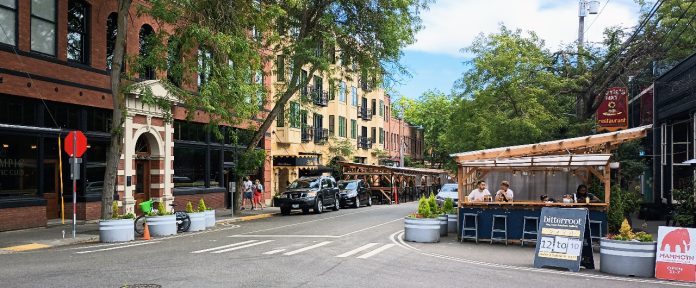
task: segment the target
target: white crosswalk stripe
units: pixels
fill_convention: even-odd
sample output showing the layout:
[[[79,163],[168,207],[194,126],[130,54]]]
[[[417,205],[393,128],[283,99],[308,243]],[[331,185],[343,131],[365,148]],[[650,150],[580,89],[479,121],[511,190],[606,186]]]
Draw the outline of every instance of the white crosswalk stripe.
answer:
[[[284,251],[287,249],[275,249],[277,250],[273,250],[266,252],[262,253],[265,255],[271,255],[279,253]]]
[[[366,259],[382,252],[396,245],[394,244],[386,244],[374,250],[357,257],[359,259]]]
[[[370,243],[368,244],[367,244],[337,256],[335,257],[343,258],[351,256],[360,252],[368,249],[376,245],[379,245],[379,243]]]
[[[199,253],[203,253],[221,249],[242,245],[258,241],[256,240],[247,240],[249,241],[245,241],[217,247],[215,247],[207,249],[199,250],[191,252],[191,253],[195,254]]]
[[[288,256],[297,254],[303,252],[313,249],[332,243],[332,241],[325,241],[317,244],[306,247],[292,251],[282,254]]]
[[[133,244],[118,246],[107,248],[93,250],[81,251],[75,253],[77,254],[84,254],[98,252],[107,251],[125,248],[138,246],[151,244],[158,243],[160,242],[158,241],[147,241],[149,242],[144,242]]]
[[[220,250],[212,252],[211,253],[215,254],[228,252],[232,251],[246,248],[264,244],[275,241],[273,240],[267,240],[263,241],[257,242],[235,247],[222,250]]]

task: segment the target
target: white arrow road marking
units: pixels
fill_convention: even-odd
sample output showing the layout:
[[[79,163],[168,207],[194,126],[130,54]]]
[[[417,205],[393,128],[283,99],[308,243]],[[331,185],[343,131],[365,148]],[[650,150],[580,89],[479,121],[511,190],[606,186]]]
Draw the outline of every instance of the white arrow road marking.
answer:
[[[242,249],[254,246],[260,245],[274,241],[275,240],[264,240],[266,241],[262,241],[249,244],[235,247],[217,251],[212,252],[210,252],[214,254],[223,253],[236,250]]]
[[[97,252],[113,250],[131,247],[158,243],[161,241],[147,241],[149,242],[145,242],[127,245],[113,247],[100,249],[95,250],[81,251],[75,253],[77,254],[83,254]]]
[[[190,252],[195,254],[198,253],[203,253],[216,250],[223,249],[236,246],[243,245],[249,243],[255,242],[258,240],[247,240],[249,241],[245,241],[217,247]]]
[[[285,253],[283,254],[288,256],[293,255],[309,250],[316,248],[332,243],[332,241],[325,241],[317,244],[306,247],[300,249]]]
[[[372,247],[379,244],[380,243],[370,243],[363,246],[359,247],[355,249],[339,255],[335,257],[337,257],[341,258],[348,257],[357,253],[363,251]]]
[[[274,250],[263,253],[265,255],[271,255],[279,253],[284,251],[287,249],[276,249],[278,250]]]
[[[374,250],[357,257],[359,259],[366,259],[384,251],[396,245],[394,244],[385,244],[385,245]]]

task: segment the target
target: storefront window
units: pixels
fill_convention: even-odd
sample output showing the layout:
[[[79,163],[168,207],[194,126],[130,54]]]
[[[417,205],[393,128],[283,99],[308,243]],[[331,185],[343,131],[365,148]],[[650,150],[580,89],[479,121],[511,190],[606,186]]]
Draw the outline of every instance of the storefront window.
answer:
[[[44,111],[44,121],[47,126],[54,126],[52,121],[55,121],[59,127],[63,128],[72,129],[79,129],[79,118],[80,110],[78,106],[74,106],[70,105],[54,103],[47,103],[47,107]]]
[[[174,152],[175,157],[174,160],[174,184],[175,188],[182,187],[205,187],[205,158],[206,156],[205,149],[201,148],[185,147],[177,146],[175,143]]]
[[[85,182],[85,194],[101,194],[103,189],[104,177],[106,165],[106,160],[109,142],[101,142],[95,141],[90,143],[90,147],[85,154],[86,162],[85,166],[86,170],[86,174],[84,178]]]
[[[0,142],[0,197],[6,197],[37,196],[37,180],[38,176],[37,163],[37,148],[38,142],[36,137],[20,136],[5,136]]]
[[[174,121],[174,127],[175,131],[174,136],[175,140],[180,140],[202,142],[206,142],[206,128],[204,124],[193,123],[186,121]]]
[[[0,96],[0,103],[4,103],[0,107],[0,123],[8,124],[36,126],[36,102],[34,101],[24,99],[15,97],[4,96]]]
[[[210,171],[210,187],[217,187],[222,186],[224,180],[221,178],[220,171],[221,159],[220,154],[220,150],[210,150],[210,166],[211,164]]]
[[[87,122],[87,130],[90,131],[106,132],[110,132],[111,127],[112,115],[112,111],[104,109],[93,108],[95,109],[88,109]]]

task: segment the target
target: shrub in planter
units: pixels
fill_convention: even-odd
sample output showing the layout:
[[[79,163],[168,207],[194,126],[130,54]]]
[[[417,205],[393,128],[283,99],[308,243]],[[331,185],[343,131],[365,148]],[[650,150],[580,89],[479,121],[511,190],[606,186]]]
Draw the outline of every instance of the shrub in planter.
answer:
[[[418,212],[410,215],[405,218],[404,235],[404,240],[414,242],[430,243],[439,242],[440,238],[440,220],[437,219],[438,215],[435,211],[431,211],[431,206],[428,200],[423,196],[419,201]]]
[[[441,208],[437,206],[437,203],[435,199],[435,194],[431,193],[428,199],[428,204],[431,210],[431,213],[436,215],[438,219],[440,222],[440,236],[447,236],[448,230],[448,217]]]
[[[112,219],[108,220],[99,220],[99,228],[100,242],[106,243],[121,242],[125,242],[134,240],[134,221],[135,215],[131,213],[120,215],[117,201],[113,201],[112,208]]]
[[[443,211],[446,215],[447,213],[448,223],[448,232],[451,233],[456,233],[457,231],[458,215],[456,214],[456,210],[454,207],[454,203],[452,199],[453,198],[447,198],[443,204]]]
[[[194,210],[191,202],[187,202],[186,211],[189,216],[190,220],[190,226],[188,231],[194,232],[201,231],[205,230],[206,226],[206,215],[205,210],[201,211],[198,210]],[[205,208],[205,206],[202,207]]]
[[[215,211],[212,207],[207,207],[205,203],[203,198],[201,198],[198,203],[198,211],[201,212],[205,213],[206,224],[206,228],[214,227],[216,222]]]
[[[656,248],[657,244],[653,239],[652,235],[644,232],[633,232],[627,220],[624,219],[618,234],[610,235],[600,240],[600,271],[611,274],[628,276],[649,277],[654,277],[655,268]]]
[[[166,210],[163,202],[159,202],[158,209],[150,211],[146,217],[146,221],[151,235],[154,236],[164,236],[175,235],[177,232],[176,216],[173,213]]]

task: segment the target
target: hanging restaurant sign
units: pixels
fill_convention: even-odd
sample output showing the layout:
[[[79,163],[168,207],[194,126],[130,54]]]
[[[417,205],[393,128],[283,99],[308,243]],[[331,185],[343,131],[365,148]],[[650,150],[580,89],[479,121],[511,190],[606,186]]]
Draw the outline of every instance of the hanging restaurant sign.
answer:
[[[628,126],[628,117],[627,88],[623,87],[611,87],[608,88],[600,105],[597,110],[597,121],[600,131],[615,131],[627,128]]]

